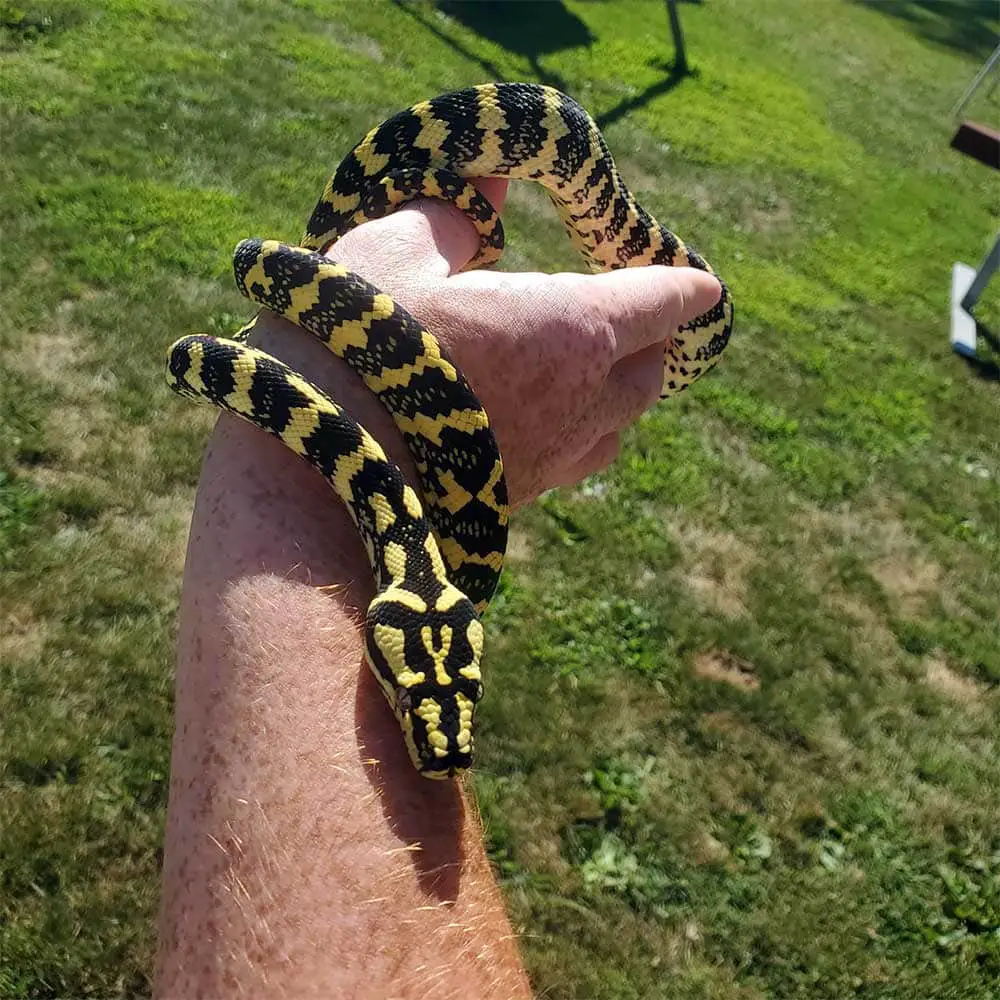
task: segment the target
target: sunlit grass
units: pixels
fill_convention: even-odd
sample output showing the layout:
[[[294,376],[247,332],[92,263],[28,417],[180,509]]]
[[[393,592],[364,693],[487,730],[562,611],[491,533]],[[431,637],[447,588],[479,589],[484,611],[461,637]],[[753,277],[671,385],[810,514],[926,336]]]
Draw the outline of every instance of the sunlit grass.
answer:
[[[231,246],[249,234],[296,239],[330,168],[373,123],[411,101],[490,78],[539,79],[568,89],[594,112],[642,202],[710,258],[734,288],[738,332],[717,374],[638,422],[617,465],[577,488],[549,495],[518,519],[509,567],[488,618],[490,640],[477,789],[491,848],[537,992],[550,998],[985,997],[1000,973],[1000,623],[1000,451],[997,383],[977,378],[948,350],[947,301],[951,262],[979,262],[1000,206],[991,172],[949,150],[949,109],[979,64],[969,27],[998,21],[981,4],[957,2],[891,15],[868,3],[720,2],[680,5],[694,74],[668,86],[671,50],[659,0],[504,6],[406,4],[27,0],[0,4],[4,154],[0,162],[0,224],[4,228],[0,387],[0,996],[122,996],[148,993],[171,728],[172,633],[192,491],[211,415],[172,398],[160,376],[164,349],[181,331],[231,329],[247,311],[228,278]],[[509,198],[507,267],[579,268],[545,200],[517,190]],[[1000,297],[990,291],[981,315],[1000,320]]]

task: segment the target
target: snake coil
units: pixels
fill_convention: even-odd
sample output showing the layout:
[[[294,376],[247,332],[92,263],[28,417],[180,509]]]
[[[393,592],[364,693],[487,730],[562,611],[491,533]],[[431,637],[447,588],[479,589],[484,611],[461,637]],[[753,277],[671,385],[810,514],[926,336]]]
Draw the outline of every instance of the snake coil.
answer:
[[[328,182],[297,247],[273,241],[245,240],[235,249],[234,268],[238,289],[258,306],[284,315],[350,364],[390,412],[415,460],[422,501],[367,431],[302,375],[247,343],[253,321],[228,340],[198,334],[181,338],[169,349],[168,382],[175,391],[233,412],[275,436],[319,471],[345,504],[367,549],[377,590],[366,615],[365,657],[400,725],[411,758],[419,773],[434,778],[454,777],[472,763],[474,711],[483,691],[480,666],[484,634],[479,618],[497,586],[506,546],[509,510],[502,461],[488,418],[470,386],[431,333],[389,296],[321,253],[349,230],[421,196],[449,201],[465,213],[479,233],[479,250],[469,267],[483,267],[498,260],[505,244],[500,217],[468,179],[491,176],[535,180],[545,187],[571,240],[593,271],[660,263],[712,271],[705,260],[641,208],[621,178],[597,124],[575,100],[547,86],[503,83],[458,90],[412,106],[372,129],[346,156]],[[725,284],[718,305],[678,330],[667,330],[663,396],[679,393],[713,366],[729,340],[734,312]]]

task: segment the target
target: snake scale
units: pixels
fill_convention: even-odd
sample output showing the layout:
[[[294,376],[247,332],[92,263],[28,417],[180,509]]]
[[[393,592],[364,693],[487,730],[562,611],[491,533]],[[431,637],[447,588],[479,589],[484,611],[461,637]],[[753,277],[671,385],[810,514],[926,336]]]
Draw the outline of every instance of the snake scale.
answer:
[[[419,773],[436,779],[454,776],[472,764],[474,711],[483,693],[480,666],[484,635],[479,619],[497,585],[506,544],[509,505],[501,458],[488,418],[470,386],[430,332],[385,293],[321,254],[350,229],[425,196],[454,203],[474,224],[481,243],[470,268],[499,260],[505,242],[500,217],[468,178],[492,176],[534,180],[544,185],[571,240],[593,271],[657,263],[711,270],[706,261],[647,213],[629,192],[594,121],[575,100],[547,86],[500,83],[460,90],[414,105],[373,128],[346,156],[327,183],[299,246],[245,239],[235,250],[234,267],[238,288],[258,306],[282,314],[346,360],[388,409],[414,457],[420,479],[420,498],[370,434],[305,377],[247,343],[253,322],[229,339],[194,334],[178,340],[169,351],[168,380],[175,392],[212,402],[274,435],[318,470],[345,504],[367,549],[377,588],[365,618],[365,657],[400,725],[411,758]],[[678,330],[667,330],[663,396],[679,393],[713,365],[728,342],[734,310],[725,285],[718,305]]]

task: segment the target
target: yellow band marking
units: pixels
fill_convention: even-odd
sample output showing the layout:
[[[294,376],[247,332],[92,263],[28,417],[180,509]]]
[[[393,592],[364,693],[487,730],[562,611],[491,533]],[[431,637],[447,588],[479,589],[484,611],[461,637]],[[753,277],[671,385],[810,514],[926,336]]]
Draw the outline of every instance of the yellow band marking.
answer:
[[[397,516],[387,498],[381,493],[376,492],[369,498],[369,502],[374,510],[376,523],[376,530],[380,535],[385,533],[397,520]]]
[[[472,723],[474,708],[474,703],[461,692],[456,692],[455,699],[459,709],[459,728],[456,738],[456,742],[460,750],[464,752],[471,752],[472,736]]]
[[[419,519],[424,515],[418,498],[414,490],[409,485],[405,485],[403,493],[403,504],[408,514],[415,519]]]
[[[272,290],[272,281],[266,274],[264,268],[264,262],[267,256],[267,251],[262,247],[254,262],[244,275],[243,282],[248,292],[252,290],[256,284],[262,288],[261,296],[266,299],[270,297]]]
[[[413,140],[412,144],[414,148],[427,150],[440,157],[442,148],[449,134],[447,123],[433,113],[431,106],[428,101],[423,101],[411,107],[410,112],[421,121],[421,130]]]
[[[447,363],[443,358],[440,348],[440,344],[432,334],[425,330],[421,330],[421,340],[423,352],[430,358],[443,362],[442,367],[446,372],[449,368],[454,374],[453,378],[457,379],[458,375],[454,368]]]
[[[281,438],[287,446],[301,456],[306,454],[305,441],[317,430],[319,422],[319,414],[316,409],[308,407],[290,409],[290,422],[282,433]]]
[[[402,714],[397,713],[403,732],[405,744],[414,767],[419,770],[421,766],[421,761],[414,737],[413,724],[412,718],[408,713]]]
[[[422,353],[413,363],[400,366],[396,368],[384,368],[380,376],[371,375],[365,377],[366,384],[371,391],[378,393],[387,389],[406,386],[416,376],[422,375],[427,369],[440,370],[449,381],[457,381],[458,376],[454,367],[448,362],[441,358],[434,358]]]
[[[496,172],[497,165],[503,162],[503,156],[500,145],[499,131],[507,126],[506,118],[501,111],[497,102],[497,85],[488,84],[478,88],[477,97],[479,108],[478,120],[487,126],[482,141],[481,153],[461,169],[461,174],[468,177],[481,176],[488,176]],[[445,166],[443,160],[437,166]]]
[[[384,546],[383,558],[386,569],[393,581],[402,582],[406,577],[407,555],[405,547],[397,542],[390,542]],[[407,590],[402,592],[409,593]]]
[[[450,586],[448,583],[447,571],[443,560],[440,548],[432,535],[428,534],[425,539],[424,546],[426,552],[432,564],[432,570],[437,579],[446,585]]]
[[[378,153],[371,142],[366,141],[353,151],[355,156],[364,169],[366,176],[372,177],[390,164],[390,154]]]
[[[240,356],[234,365],[232,371],[235,389],[221,401],[239,414],[252,416],[256,409],[250,397],[250,391],[256,370],[256,360],[253,354],[245,354]]]
[[[320,286],[318,281],[314,280],[305,285],[300,285],[289,289],[289,304],[284,313],[287,318],[300,326],[299,317],[313,309],[319,304],[319,296]]]
[[[445,428],[451,427],[467,433],[490,426],[484,410],[470,408],[462,410],[453,410],[443,416],[430,416],[419,413],[412,418],[407,418],[398,414],[394,415],[397,426],[404,434],[408,433],[424,437],[440,447],[442,443],[441,436]]]
[[[339,356],[343,356],[349,347],[365,350],[369,345],[371,325],[373,321],[386,319],[392,316],[395,309],[394,301],[387,295],[380,293],[373,298],[371,310],[365,310],[358,319],[344,320],[335,318],[329,329],[329,338],[326,342],[328,347]],[[322,322],[315,328],[318,330],[325,326]],[[328,332],[323,328],[322,333]]]
[[[446,624],[440,626],[440,647],[435,642],[434,630],[428,625],[421,626],[421,639],[427,654],[433,659],[436,682],[442,686],[447,686],[452,683],[452,679],[445,668],[445,662],[451,648],[453,633],[452,628]]]
[[[570,133],[560,113],[561,99],[559,95],[547,90],[544,97],[545,112],[541,126],[545,133],[546,137],[539,151],[532,156],[524,158],[512,171],[512,176],[529,178],[531,174],[541,170],[544,175],[551,175],[553,164],[558,163],[560,159],[556,143]],[[557,180],[552,176],[549,183],[553,183]]]
[[[449,582],[437,599],[434,606],[435,610],[443,612],[449,610],[467,599],[465,595],[456,587]]]
[[[498,572],[502,567],[503,558],[499,553],[493,552],[485,556],[469,553],[453,538],[446,538],[440,540],[440,549],[449,566],[459,566],[465,564],[485,565]]]
[[[360,201],[360,197],[358,193],[344,195],[333,192],[333,178],[331,177],[326,186],[322,196],[322,200],[329,205],[336,213],[344,213],[352,211],[357,207]]]
[[[202,376],[203,365],[205,356],[203,343],[195,341],[189,344],[186,349],[190,360],[190,364],[184,376],[185,381],[195,390],[207,396],[208,390]]]
[[[427,611],[427,604],[420,596],[398,585],[394,585],[381,594],[376,596],[369,606],[371,608],[383,603],[399,603],[418,613],[423,613]]]
[[[394,678],[398,685],[404,687],[410,687],[425,680],[425,672],[416,672],[405,665],[405,643],[406,639],[404,631],[399,628],[380,623],[375,625],[373,632],[373,636],[377,646],[381,650],[393,672]],[[396,671],[396,664],[404,663],[403,669]]]
[[[337,460],[332,477],[332,483],[339,496],[348,502],[353,497],[352,480],[364,463],[366,458],[364,445],[342,456]]]
[[[477,492],[476,498],[497,513],[501,523],[506,524],[509,518],[509,507],[505,504],[499,504],[495,498],[495,489],[503,474],[503,466],[501,460],[498,458],[485,485]]]
[[[477,618],[468,624],[466,632],[467,639],[473,652],[473,663],[459,669],[459,673],[464,677],[475,680],[481,680],[481,672],[478,665],[483,652],[484,630]]]
[[[453,514],[465,507],[473,498],[472,494],[459,484],[450,470],[446,470],[439,478],[439,483],[446,491],[445,496],[436,498],[436,505]]]

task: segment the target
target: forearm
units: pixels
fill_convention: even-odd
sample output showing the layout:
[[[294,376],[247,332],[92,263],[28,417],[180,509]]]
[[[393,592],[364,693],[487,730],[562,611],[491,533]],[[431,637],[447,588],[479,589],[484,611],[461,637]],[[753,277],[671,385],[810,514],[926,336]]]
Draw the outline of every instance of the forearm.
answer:
[[[362,660],[361,619],[374,591],[370,567],[345,509],[320,476],[276,440],[225,417],[213,436],[198,489],[180,616],[176,731],[166,837],[158,996],[167,997],[227,996],[505,998],[531,995],[488,863],[477,818],[460,785],[421,779],[411,766],[397,725]],[[438,332],[484,402],[504,455],[512,506],[527,502],[542,489],[578,480],[613,460],[621,428],[657,399],[662,381],[664,340],[719,300],[718,281],[693,269],[643,268],[599,276],[457,274],[477,250],[476,234],[455,209],[427,200],[352,231],[335,245],[338,260],[362,273]],[[371,431],[413,484],[413,467],[392,421],[344,364],[300,330],[260,344],[328,390]],[[499,207],[504,186],[484,181],[483,191]]]
[[[474,807],[457,783],[430,782],[414,773],[396,723],[362,660],[361,619],[374,590],[369,565],[347,511],[320,477],[278,442],[228,417],[219,423],[206,458],[192,526],[180,619],[176,731],[164,863],[164,892],[157,990],[159,997],[246,995],[394,997],[513,997],[530,995],[501,899],[491,876]],[[413,473],[393,425],[352,374],[319,345],[293,330],[279,352],[284,359],[328,389],[365,423],[409,476]]]

